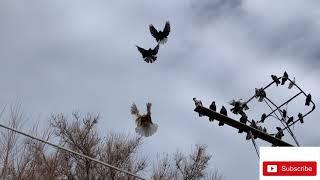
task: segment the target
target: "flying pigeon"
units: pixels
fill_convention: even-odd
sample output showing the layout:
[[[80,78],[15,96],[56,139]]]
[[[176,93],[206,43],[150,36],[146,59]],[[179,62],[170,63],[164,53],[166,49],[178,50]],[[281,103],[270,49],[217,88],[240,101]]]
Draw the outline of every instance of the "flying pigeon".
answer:
[[[298,115],[298,117],[301,123],[304,123],[303,116],[300,112]]]
[[[149,48],[148,50],[142,48],[136,45],[137,48],[140,52],[141,53],[144,60],[145,61],[148,63],[152,63],[157,60],[157,56],[156,56],[158,52],[159,48],[159,44],[153,49]]]
[[[149,25],[149,29],[151,34],[156,40],[159,44],[165,44],[167,42],[167,38],[170,32],[170,24],[168,20],[165,24],[165,26],[163,30],[164,31],[157,31],[157,29],[155,29],[155,27],[151,24]]]
[[[273,80],[276,84],[278,86],[280,83],[280,81],[276,75],[271,75],[271,76]]]
[[[209,107],[210,110],[216,111],[216,107],[215,102],[214,100]],[[209,117],[209,121],[212,121],[210,122],[214,121],[214,118]]]
[[[244,113],[242,113],[240,120],[240,122],[246,124],[246,123],[248,120],[248,118],[246,114]],[[243,131],[243,129],[239,129],[238,133],[242,133]]]
[[[137,126],[135,129],[136,133],[137,133],[142,136],[148,137],[152,135],[157,131],[158,127],[158,125],[157,124],[152,122],[151,113],[151,105],[152,105],[149,101],[146,105],[147,109],[147,113],[143,115],[140,115],[139,111],[135,103],[132,104],[131,109],[131,114],[134,115],[135,121]]]
[[[260,122],[264,123],[264,122],[267,117],[267,116],[264,112],[261,117],[261,118]]]
[[[287,80],[288,80],[288,76],[287,72],[284,72],[284,76],[283,74],[281,85],[284,85]]]
[[[230,110],[234,112],[233,113],[237,114],[243,112],[243,110],[247,110],[250,108],[246,105],[248,104],[241,99],[237,100],[237,101],[233,99],[234,100],[232,100],[228,103],[233,106],[235,107]]]
[[[201,100],[197,100],[194,96],[193,100],[195,104],[196,108],[198,106],[203,106]],[[202,116],[199,112],[199,117],[201,117]]]
[[[311,99],[311,94],[308,94],[306,100],[305,105],[308,106],[310,105]]]
[[[227,116],[227,111],[225,107],[223,105],[220,111],[220,114],[222,114],[226,116]],[[225,124],[221,121],[220,120],[218,125],[220,126],[223,126]]]
[[[288,88],[289,89],[291,89],[295,83],[295,76],[294,79],[291,81],[290,82]]]

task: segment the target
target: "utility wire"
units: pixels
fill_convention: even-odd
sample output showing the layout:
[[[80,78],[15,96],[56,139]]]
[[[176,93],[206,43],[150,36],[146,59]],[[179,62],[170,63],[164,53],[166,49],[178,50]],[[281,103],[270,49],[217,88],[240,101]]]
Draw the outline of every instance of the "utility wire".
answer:
[[[140,177],[137,175],[125,170],[119,168],[111,165],[102,161],[93,158],[83,154],[76,152],[61,146],[54,144],[42,139],[35,137],[31,135],[18,130],[17,129],[6,126],[0,123],[0,127],[4,128],[11,131],[15,132],[28,137],[32,139],[34,139],[43,143],[50,145],[54,147],[68,152],[90,160],[108,167],[124,173],[126,174],[142,180],[147,180],[144,178]]]

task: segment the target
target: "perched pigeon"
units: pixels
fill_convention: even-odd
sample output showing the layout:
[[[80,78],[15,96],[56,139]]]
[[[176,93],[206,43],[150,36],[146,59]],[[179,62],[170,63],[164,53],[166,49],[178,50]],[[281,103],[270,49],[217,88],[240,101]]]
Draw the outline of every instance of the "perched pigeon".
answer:
[[[276,127],[278,131],[275,136],[276,138],[281,139],[284,135],[283,131],[280,127]]]
[[[157,131],[158,127],[158,125],[152,122],[151,113],[151,103],[147,103],[146,105],[147,109],[147,113],[143,115],[140,115],[139,111],[135,103],[133,103],[131,107],[131,114],[134,115],[136,124],[137,126],[135,129],[136,133],[140,134],[142,136],[148,137],[152,135]]]
[[[308,106],[310,105],[311,99],[311,94],[308,94],[306,100],[305,105]]]
[[[287,80],[288,80],[288,76],[287,72],[284,72],[284,76],[283,74],[281,85],[284,85]]]
[[[278,86],[280,83],[280,81],[276,75],[271,75],[271,76],[273,80],[276,84]]]
[[[300,122],[303,123],[304,123],[303,117],[302,113],[299,113],[298,116]]]
[[[159,44],[153,49],[149,48],[148,50],[142,48],[138,46],[136,46],[137,48],[140,52],[141,53],[144,60],[145,61],[148,63],[152,63],[157,60],[157,56],[156,56],[158,52],[159,48]]]
[[[284,109],[283,108],[282,115],[282,120],[285,120],[287,116],[287,111]]]
[[[261,117],[261,118],[260,122],[264,123],[264,122],[267,117],[267,116],[264,112]]]
[[[263,132],[267,133],[267,130],[265,126],[263,129]]]
[[[220,111],[220,114],[222,114],[226,116],[227,116],[227,111],[225,107],[223,105]],[[223,126],[225,124],[221,121],[220,120],[218,125],[220,126]]]
[[[246,124],[246,123],[248,120],[248,118],[246,114],[244,113],[241,114],[240,122]],[[239,129],[238,133],[242,133],[243,131],[243,129]]]
[[[258,128],[255,121],[253,119],[250,126],[257,129]],[[249,131],[246,136],[246,140],[252,139],[251,138],[250,133],[249,132],[251,131]],[[258,137],[256,135],[252,135],[254,136],[254,140],[255,139]]]
[[[292,115],[291,118],[290,116],[287,122],[288,125],[293,122],[294,118]]]
[[[260,101],[261,103],[266,96],[266,93],[263,88],[257,89],[259,88],[255,88],[255,97],[260,99],[258,99],[259,103]]]
[[[167,42],[167,38],[170,32],[170,24],[168,20],[165,24],[165,26],[163,30],[164,31],[157,31],[153,25],[151,24],[149,25],[149,29],[152,35],[156,40],[159,44],[165,44]]]
[[[195,104],[196,108],[198,106],[203,106],[201,100],[197,100],[194,96],[193,100]],[[202,116],[199,112],[199,117],[203,117]]]
[[[215,102],[214,100],[209,107],[210,110],[216,111],[216,107]],[[210,116],[209,121],[213,122],[211,121],[214,121],[214,118],[211,118]]]
[[[294,79],[291,81],[290,82],[288,88],[289,89],[291,89],[295,83],[295,76]]]

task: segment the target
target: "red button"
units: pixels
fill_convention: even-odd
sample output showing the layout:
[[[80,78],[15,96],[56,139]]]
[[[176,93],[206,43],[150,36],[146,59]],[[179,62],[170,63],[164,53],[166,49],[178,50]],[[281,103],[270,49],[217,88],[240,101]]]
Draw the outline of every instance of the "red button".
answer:
[[[317,174],[317,165],[316,161],[267,161],[263,162],[263,175],[266,176],[316,176]]]

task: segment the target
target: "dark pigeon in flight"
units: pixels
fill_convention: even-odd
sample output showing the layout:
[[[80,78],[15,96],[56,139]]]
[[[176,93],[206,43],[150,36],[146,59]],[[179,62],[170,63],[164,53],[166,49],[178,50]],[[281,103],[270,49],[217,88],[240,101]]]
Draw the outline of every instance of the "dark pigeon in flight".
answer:
[[[214,100],[209,107],[210,110],[216,111],[216,107],[215,102]],[[210,116],[209,120],[210,122],[214,121],[214,118],[211,118]]]
[[[308,94],[306,100],[305,105],[308,106],[310,105],[311,99],[311,94]]]
[[[138,46],[136,46],[137,48],[140,52],[141,53],[144,60],[145,61],[148,63],[152,63],[157,60],[157,56],[156,56],[158,52],[159,48],[159,44],[153,49],[149,48],[148,50],[142,48]]]
[[[276,84],[278,86],[280,83],[280,81],[276,75],[271,75],[271,76],[273,80]]]
[[[165,44],[167,42],[167,38],[170,32],[170,24],[168,20],[165,24],[165,26],[163,30],[164,31],[159,31],[156,29],[155,28],[152,24],[149,25],[149,29],[151,34],[156,40],[159,44]]]
[[[284,76],[283,74],[281,85],[284,85],[287,80],[288,80],[288,76],[287,72],[284,72]]]

